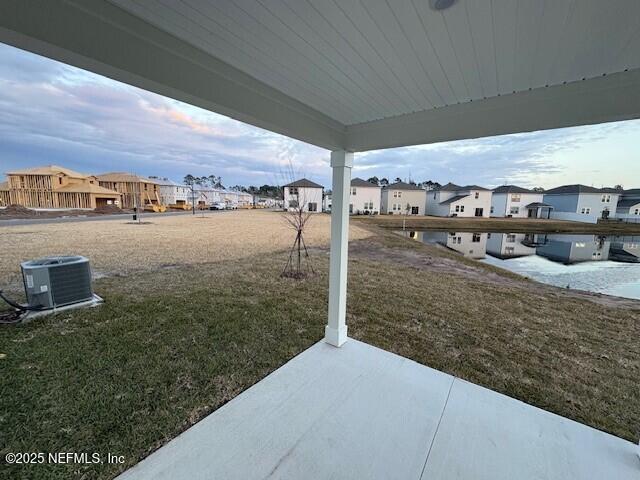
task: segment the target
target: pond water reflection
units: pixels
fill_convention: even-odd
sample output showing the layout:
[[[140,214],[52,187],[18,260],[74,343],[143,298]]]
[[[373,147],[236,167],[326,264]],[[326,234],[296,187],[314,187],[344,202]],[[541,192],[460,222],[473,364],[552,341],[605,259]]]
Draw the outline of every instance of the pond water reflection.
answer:
[[[597,235],[496,233],[421,231],[405,231],[398,234],[429,244],[439,244],[458,252],[469,258],[475,259],[531,278],[538,281],[562,287],[572,288],[631,298],[640,299],[640,236],[607,236]]]

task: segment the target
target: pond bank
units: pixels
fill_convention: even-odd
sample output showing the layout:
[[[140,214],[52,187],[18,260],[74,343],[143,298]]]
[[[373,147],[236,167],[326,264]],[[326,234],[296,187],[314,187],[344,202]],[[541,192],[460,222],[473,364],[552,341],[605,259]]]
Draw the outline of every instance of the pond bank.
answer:
[[[477,232],[528,233],[582,233],[608,235],[640,235],[640,223],[609,222],[594,224],[556,220],[519,218],[474,218],[388,215],[378,215],[376,216],[352,216],[351,219],[355,225],[373,225],[394,230],[402,229],[404,223],[407,230],[439,230]]]

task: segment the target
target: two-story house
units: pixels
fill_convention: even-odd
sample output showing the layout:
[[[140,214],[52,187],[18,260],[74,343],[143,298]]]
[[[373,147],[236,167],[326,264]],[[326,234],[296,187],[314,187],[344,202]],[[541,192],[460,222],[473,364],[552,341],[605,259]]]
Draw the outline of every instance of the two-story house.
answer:
[[[624,220],[635,221],[640,222],[640,188],[635,189],[630,189],[622,191],[619,198],[616,210],[616,218]]]
[[[321,212],[323,199],[323,186],[304,178],[303,178],[283,186],[284,210],[294,211],[301,207],[303,212]]]
[[[191,207],[192,200],[191,187],[184,184],[180,184],[169,179],[152,176],[148,178],[158,184],[158,193],[162,204],[175,208],[183,208],[187,209]]]
[[[445,217],[489,217],[491,208],[492,196],[492,191],[480,186],[474,185],[460,186],[452,183],[449,183],[428,193],[426,201],[426,209],[427,215]]]
[[[612,218],[616,216],[618,200],[622,191],[611,188],[597,188],[578,184],[557,187],[544,192],[544,203],[552,206],[551,218],[565,220],[577,221],[596,224],[599,218]]]
[[[352,214],[378,214],[380,211],[381,195],[381,187],[372,183],[366,181],[360,178],[355,178],[351,180],[350,187],[350,197],[349,212]]]
[[[381,198],[381,213],[386,214],[397,214],[424,215],[425,209],[426,191],[416,185],[410,184],[403,182],[398,182],[382,187]]]
[[[543,202],[544,196],[543,192],[539,192],[514,185],[504,185],[493,189],[491,204],[490,216],[495,217],[534,218],[549,218],[553,207]]]

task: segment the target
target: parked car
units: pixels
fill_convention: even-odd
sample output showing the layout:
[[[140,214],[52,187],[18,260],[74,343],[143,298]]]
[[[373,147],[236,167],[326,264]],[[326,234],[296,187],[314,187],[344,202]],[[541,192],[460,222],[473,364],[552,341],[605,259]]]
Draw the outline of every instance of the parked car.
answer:
[[[230,202],[226,204],[226,209],[231,210],[236,210],[238,207],[236,203]]]
[[[225,203],[226,202],[215,202],[209,207],[211,211],[212,210],[225,210],[227,207]]]

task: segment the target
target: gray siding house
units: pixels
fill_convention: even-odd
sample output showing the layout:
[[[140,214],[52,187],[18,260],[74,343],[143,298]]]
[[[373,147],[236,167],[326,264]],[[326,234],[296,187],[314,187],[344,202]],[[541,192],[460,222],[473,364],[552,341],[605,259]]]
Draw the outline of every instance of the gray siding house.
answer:
[[[598,188],[576,184],[562,186],[548,190],[544,193],[543,202],[553,207],[550,217],[556,219],[576,221],[588,223],[595,223],[602,218],[615,218],[617,209],[618,200],[622,191],[610,188]]]
[[[410,184],[403,182],[397,182],[382,188],[381,205],[381,213],[386,214],[399,214],[424,215],[424,211],[426,198],[426,191],[416,185]]]
[[[627,221],[633,221],[640,222],[640,188],[623,191],[619,199],[616,211],[616,218],[618,218]]]

